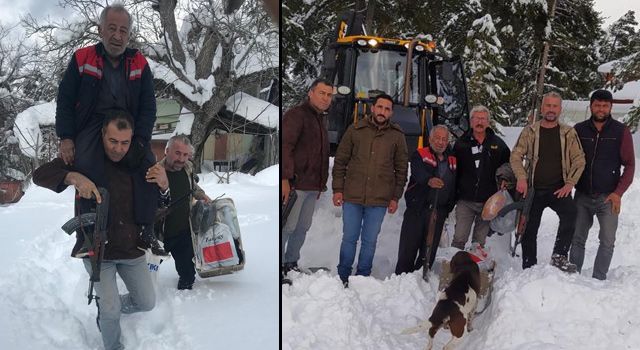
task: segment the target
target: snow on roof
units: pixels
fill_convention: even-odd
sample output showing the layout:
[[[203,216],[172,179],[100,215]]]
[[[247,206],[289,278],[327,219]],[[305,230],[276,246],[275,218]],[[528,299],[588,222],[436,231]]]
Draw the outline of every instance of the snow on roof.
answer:
[[[195,117],[194,114],[185,108],[182,108],[179,120],[177,125],[174,131],[171,136],[182,134],[187,135],[191,134],[192,125]]]
[[[621,99],[630,100],[635,100],[640,98],[640,80],[635,80],[637,81],[632,81],[628,82],[623,85],[622,89],[615,91],[614,92],[611,88],[607,89],[613,93],[613,98],[617,100]]]
[[[623,58],[604,63],[598,66],[597,71],[600,73],[610,73],[613,69],[614,65],[619,62],[623,62],[627,61],[637,54],[638,53],[635,53],[628,56],[623,57]]]
[[[266,101],[254,97],[243,92],[239,92],[228,98],[226,105],[227,110],[243,117],[249,121],[257,123],[270,128],[279,128],[279,122],[280,112],[278,107]]]
[[[37,158],[36,154],[37,146],[42,144],[43,137],[39,126],[55,125],[56,102],[47,102],[31,107],[22,112],[17,115],[13,129],[14,134],[18,139],[22,153],[32,158]]]

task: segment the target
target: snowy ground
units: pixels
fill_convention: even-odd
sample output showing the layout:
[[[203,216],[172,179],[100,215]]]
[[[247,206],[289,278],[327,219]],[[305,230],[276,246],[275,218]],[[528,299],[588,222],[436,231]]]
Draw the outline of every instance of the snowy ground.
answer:
[[[538,266],[522,272],[520,258],[512,258],[507,254],[510,237],[493,235],[486,243],[497,263],[492,304],[476,321],[474,331],[468,334],[459,349],[525,350],[574,349],[638,349],[640,340],[638,313],[640,301],[637,297],[640,286],[640,241],[637,236],[640,226],[640,216],[637,209],[640,205],[640,171],[636,171],[636,180],[623,198],[615,251],[607,282],[590,278],[597,247],[597,219],[590,233],[582,275],[568,275],[550,266],[549,261],[558,224],[557,216],[549,209],[545,211],[538,236]],[[328,266],[332,271],[307,275],[292,273],[293,285],[282,287],[282,348],[286,350],[312,349],[316,350],[349,349],[422,349],[427,343],[427,334],[401,335],[401,331],[429,317],[436,302],[437,278],[431,278],[428,284],[422,281],[420,272],[398,276],[394,275],[399,235],[405,203],[400,200],[400,210],[394,215],[387,214],[379,238],[371,277],[350,277],[349,289],[343,289],[336,272],[342,229],[341,210],[331,204],[330,192],[321,196],[316,210],[313,224],[301,253],[300,266]],[[503,128],[506,143],[512,148],[520,132],[520,128]],[[450,339],[450,333],[441,330],[436,336],[434,349],[440,349]],[[438,256],[451,256],[455,248],[439,248]],[[449,223],[448,232],[453,233],[453,225]]]
[[[201,187],[213,198],[225,193],[234,200],[238,212],[244,248],[247,258],[245,269],[235,274],[198,280],[191,291],[176,291],[177,277],[172,259],[161,264],[159,271],[156,308],[149,312],[123,316],[121,320],[124,344],[127,349],[155,350],[170,349],[209,349],[213,347],[224,349],[276,349],[278,345],[278,295],[277,266],[278,242],[277,238],[278,216],[276,203],[279,180],[277,165],[258,174],[254,177],[242,174],[233,175],[229,185],[218,184],[214,174],[201,175]],[[72,188],[60,194],[32,185],[19,203],[0,207],[0,266],[4,266],[0,272],[0,350],[25,349],[102,349],[102,342],[95,322],[96,310],[95,303],[87,307],[88,276],[80,260],[69,257],[75,238],[67,235],[60,229],[61,225],[73,215],[72,201],[73,195]]]

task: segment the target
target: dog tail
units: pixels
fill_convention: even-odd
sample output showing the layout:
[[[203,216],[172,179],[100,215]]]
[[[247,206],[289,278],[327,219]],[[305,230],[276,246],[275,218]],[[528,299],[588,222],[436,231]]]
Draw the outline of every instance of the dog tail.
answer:
[[[417,325],[417,326],[410,328],[408,328],[402,331],[401,334],[413,334],[421,331],[425,331],[426,332],[432,326],[430,321],[429,320],[425,320]]]

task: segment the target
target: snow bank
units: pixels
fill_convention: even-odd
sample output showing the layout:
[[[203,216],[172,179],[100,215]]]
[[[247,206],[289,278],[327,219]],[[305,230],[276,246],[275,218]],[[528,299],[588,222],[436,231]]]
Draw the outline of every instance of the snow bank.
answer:
[[[640,341],[636,312],[640,307],[640,301],[635,296],[640,285],[640,258],[637,233],[640,229],[640,218],[635,211],[640,205],[640,174],[636,171],[636,180],[623,198],[615,251],[607,281],[599,281],[591,278],[598,240],[597,235],[599,227],[596,219],[587,242],[582,275],[568,275],[550,266],[549,262],[558,226],[558,217],[548,208],[544,213],[538,235],[538,265],[523,272],[520,257],[512,258],[508,253],[509,235],[488,237],[487,247],[497,263],[492,304],[475,322],[475,330],[466,336],[459,349],[539,350],[558,349],[634,349]],[[342,234],[341,210],[332,206],[330,193],[323,193],[318,201],[311,228],[301,252],[300,266],[304,267],[327,266],[331,271],[310,275],[290,273],[294,285],[282,287],[282,349],[417,349],[426,346],[427,334],[401,335],[401,331],[429,317],[436,302],[437,274],[433,273],[429,283],[422,282],[421,271],[399,276],[394,275],[400,229],[405,202],[401,199],[399,211],[393,215],[386,215],[378,241],[371,277],[351,276],[348,289],[343,289],[337,274],[338,255]],[[522,128],[500,127],[506,143],[512,148]],[[441,349],[451,336],[445,331],[440,331],[436,336],[434,349]],[[456,248],[439,248],[438,259],[450,256]],[[451,215],[446,230],[453,235],[453,219]]]

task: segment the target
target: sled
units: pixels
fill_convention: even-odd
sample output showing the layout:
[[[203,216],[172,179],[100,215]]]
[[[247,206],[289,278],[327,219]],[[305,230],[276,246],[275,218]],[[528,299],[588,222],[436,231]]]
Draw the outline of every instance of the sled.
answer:
[[[198,200],[192,211],[192,239],[194,251],[194,261],[195,269],[199,277],[206,278],[230,274],[244,269],[246,259],[241,237],[236,208],[231,198],[221,198],[207,203]]]
[[[480,291],[478,297],[478,303],[476,309],[476,314],[482,314],[490,304],[492,295],[494,273],[496,264],[494,260],[484,257],[479,257],[471,252],[469,253],[482,260],[478,263],[480,270]],[[453,277],[450,267],[450,261],[445,259],[441,261],[441,270],[438,290],[443,291],[450,283]]]

